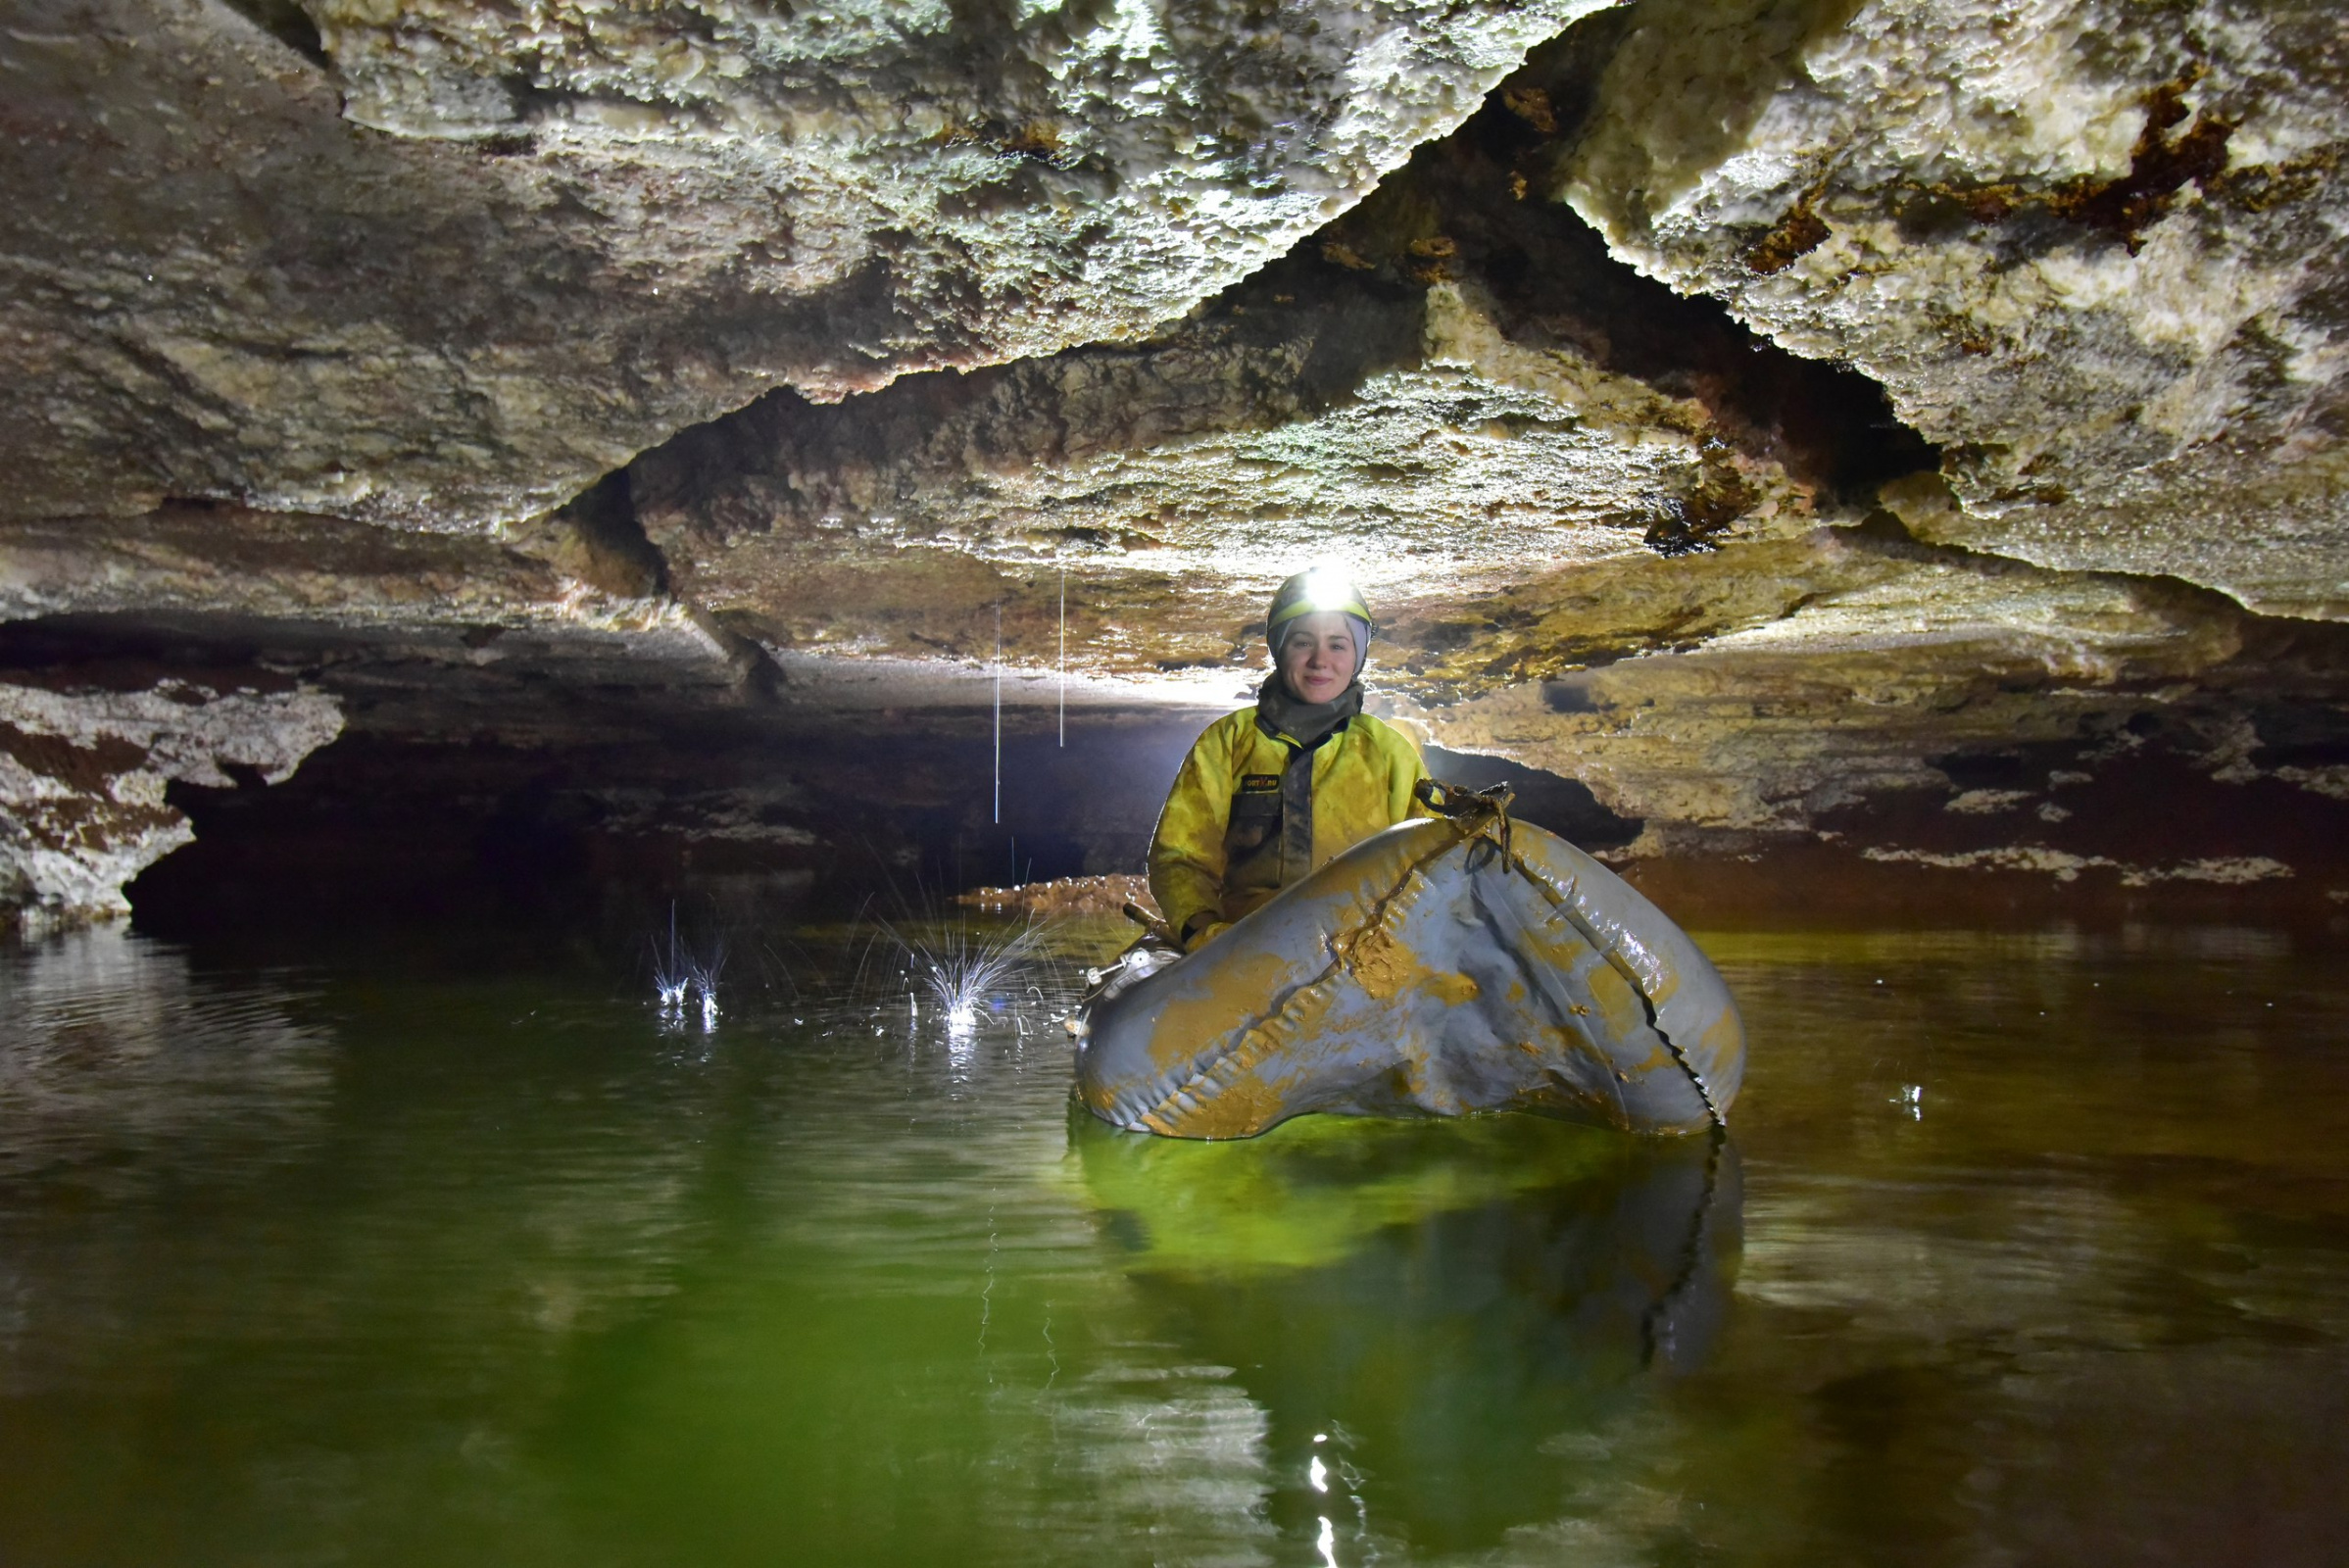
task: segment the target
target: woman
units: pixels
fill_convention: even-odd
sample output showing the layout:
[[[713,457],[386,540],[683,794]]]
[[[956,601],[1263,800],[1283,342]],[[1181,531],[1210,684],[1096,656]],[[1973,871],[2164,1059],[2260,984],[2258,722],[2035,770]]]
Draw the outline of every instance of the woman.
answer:
[[[1361,676],[1372,627],[1367,607],[1352,586],[1327,573],[1306,571],[1283,583],[1268,614],[1267,637],[1275,664],[1254,705],[1216,721],[1199,736],[1180,769],[1154,832],[1149,862],[1150,887],[1168,925],[1193,952],[1235,921],[1362,839],[1417,813],[1413,788],[1427,773],[1415,747],[1402,734],[1362,711]]]

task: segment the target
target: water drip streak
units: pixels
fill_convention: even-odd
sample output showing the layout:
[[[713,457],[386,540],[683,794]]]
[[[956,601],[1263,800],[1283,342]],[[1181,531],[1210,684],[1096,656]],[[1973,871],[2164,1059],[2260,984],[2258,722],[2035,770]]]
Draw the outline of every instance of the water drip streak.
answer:
[[[996,823],[1001,823],[1001,741],[1002,645],[1001,607],[999,602],[996,608],[996,638],[994,667],[994,753],[993,818]]]
[[[1065,569],[1063,565],[1059,574],[1058,633],[1059,640],[1058,701],[1059,709],[1059,747],[1065,748],[1066,629],[1065,625],[1066,592]]]

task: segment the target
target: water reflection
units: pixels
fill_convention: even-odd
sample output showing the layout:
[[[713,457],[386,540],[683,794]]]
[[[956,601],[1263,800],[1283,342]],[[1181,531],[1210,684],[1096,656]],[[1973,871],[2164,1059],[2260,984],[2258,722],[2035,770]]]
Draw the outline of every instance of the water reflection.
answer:
[[[289,1020],[281,990],[223,992],[194,979],[183,956],[110,928],[73,932],[24,949],[0,950],[0,1393],[34,1391],[107,1360],[88,1329],[120,1319],[139,1281],[161,1270],[194,1269],[190,1196],[179,1177],[190,1165],[263,1180],[316,1141],[330,1088],[329,1058],[322,1033]],[[90,1222],[97,1214],[144,1216],[131,1226]]]
[[[206,973],[181,950],[110,927],[73,933],[0,955],[0,1562],[315,1560],[416,1531],[416,1497],[436,1498],[428,1531],[446,1542],[509,1511],[528,1481],[509,1471],[519,1435],[548,1396],[549,1348],[578,1327],[666,1289],[708,1078],[651,1069],[634,1010],[616,1032],[538,986],[422,985],[382,967],[358,977],[311,971]],[[545,1519],[504,1527],[544,1536]],[[621,1055],[595,1049],[620,1034]]]
[[[664,1564],[1438,1563],[2259,1562],[2264,1567],[2349,1561],[2337,1435],[2349,1426],[2349,1062],[2341,949],[2252,930],[1753,935],[1714,942],[1758,1043],[1734,1148],[1636,1141],[1527,1118],[1401,1125],[1306,1118],[1243,1146],[1135,1140],[1069,1113],[1066,1041],[1043,1027],[1064,998],[1019,992],[959,1041],[927,1006],[782,1007],[746,985],[713,1030],[664,1034],[629,952],[606,969],[338,955],[316,966],[230,969],[107,930],[0,954],[0,1563]]]
[[[1193,1357],[1224,1366],[1266,1413],[1270,1516],[1277,1527],[1338,1562],[1395,1548],[1449,1552],[1493,1546],[1513,1527],[1553,1513],[1575,1454],[1654,1378],[1699,1365],[1720,1325],[1739,1245],[1740,1176],[1736,1151],[1724,1140],[1639,1140],[1519,1116],[1432,1124],[1305,1117],[1245,1144],[1190,1144],[1115,1133],[1081,1115],[1071,1125],[1087,1184],[1147,1308]]]
[[[197,982],[183,954],[108,926],[70,933],[0,955],[0,1177],[73,1170],[77,1179],[119,1190],[128,1172],[169,1152],[225,1159],[224,1144],[284,1148],[289,1137],[316,1121],[330,1084],[326,1034],[289,1019],[293,986],[221,988]]]

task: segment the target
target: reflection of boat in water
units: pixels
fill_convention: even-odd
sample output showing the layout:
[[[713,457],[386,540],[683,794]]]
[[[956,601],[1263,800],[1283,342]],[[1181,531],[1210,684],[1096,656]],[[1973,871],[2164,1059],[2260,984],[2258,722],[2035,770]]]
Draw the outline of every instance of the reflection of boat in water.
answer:
[[[1120,1127],[1191,1138],[1246,1138],[1302,1112],[1446,1116],[1479,1109],[1533,1109],[1637,1132],[1689,1132],[1720,1124],[1742,1080],[1744,1031],[1725,983],[1693,942],[1649,902],[1586,854],[1543,830],[1510,822],[1499,803],[1466,798],[1456,816],[1399,824],[1359,844],[1240,921],[1199,954],[1159,966],[1139,953],[1088,1006],[1078,1067],[1079,1095],[1099,1116]]]
[[[1267,1415],[1267,1458],[1277,1479],[1268,1503],[1276,1524],[1310,1538],[1327,1518],[1339,1534],[1453,1552],[1491,1546],[1508,1528],[1556,1514],[1570,1468],[1595,1450],[1658,1374],[1691,1369],[1706,1353],[1723,1312],[1739,1241],[1737,1158],[1724,1137],[1644,1141],[1531,1116],[1401,1122],[1308,1117],[1246,1145],[1132,1139],[1076,1114],[1071,1129],[1089,1194],[1125,1249],[1134,1285],[1186,1353],[1225,1367]]]

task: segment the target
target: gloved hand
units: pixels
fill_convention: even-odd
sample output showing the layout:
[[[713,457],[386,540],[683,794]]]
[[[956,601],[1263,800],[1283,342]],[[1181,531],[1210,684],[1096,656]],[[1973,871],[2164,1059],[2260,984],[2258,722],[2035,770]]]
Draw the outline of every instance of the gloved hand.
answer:
[[[1211,921],[1197,927],[1186,941],[1183,949],[1186,954],[1196,953],[1220,934],[1229,929],[1229,922]]]

